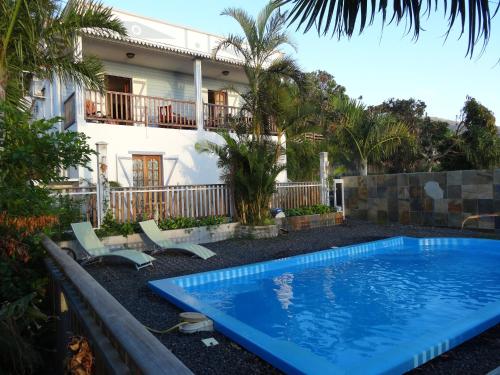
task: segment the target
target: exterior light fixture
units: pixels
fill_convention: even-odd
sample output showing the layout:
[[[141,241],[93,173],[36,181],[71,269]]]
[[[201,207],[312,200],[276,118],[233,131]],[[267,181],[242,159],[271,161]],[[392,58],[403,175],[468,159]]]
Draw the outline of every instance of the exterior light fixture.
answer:
[[[224,70],[223,72],[222,70],[222,75],[227,76],[228,76],[230,72],[228,70]]]
[[[135,57],[135,53],[131,52],[127,52],[126,54],[127,58],[131,59]]]

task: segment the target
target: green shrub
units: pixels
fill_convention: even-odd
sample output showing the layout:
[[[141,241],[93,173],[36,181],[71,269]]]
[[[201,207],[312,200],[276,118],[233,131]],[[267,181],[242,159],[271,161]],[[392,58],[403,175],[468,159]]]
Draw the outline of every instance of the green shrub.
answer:
[[[211,216],[202,218],[175,217],[158,220],[158,225],[161,230],[184,229],[205,226],[213,226],[222,224],[228,222],[228,218],[221,216]],[[98,237],[102,238],[103,237],[119,235],[125,236],[125,237],[134,233],[140,233],[141,231],[139,224],[139,221],[130,221],[123,223],[116,221],[111,211],[108,211],[103,219],[103,221],[100,228],[95,231]]]
[[[319,205],[307,206],[298,208],[288,209],[284,211],[286,216],[288,217],[297,216],[312,215],[317,214],[324,214],[332,212],[335,212],[335,209],[336,208],[321,204],[317,204]]]

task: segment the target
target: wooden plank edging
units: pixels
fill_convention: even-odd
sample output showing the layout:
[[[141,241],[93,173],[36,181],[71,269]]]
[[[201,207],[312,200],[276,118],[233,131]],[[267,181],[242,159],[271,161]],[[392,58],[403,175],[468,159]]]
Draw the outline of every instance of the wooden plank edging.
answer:
[[[154,336],[127,310],[85,270],[81,266],[65,253],[51,240],[43,234],[42,241],[43,245],[68,280],[73,284],[87,304],[93,309],[105,327],[142,372],[144,374],[193,374],[190,370]]]

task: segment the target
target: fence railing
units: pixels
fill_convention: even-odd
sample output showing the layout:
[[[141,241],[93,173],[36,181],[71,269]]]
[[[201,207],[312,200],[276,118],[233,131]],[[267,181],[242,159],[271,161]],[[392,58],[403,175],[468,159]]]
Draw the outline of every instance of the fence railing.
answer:
[[[208,184],[204,185],[177,185],[153,187],[144,187],[116,188],[110,189],[107,205],[118,222],[133,221],[146,218],[164,219],[170,217],[185,217],[198,218],[210,216],[222,216],[231,217],[233,213],[233,203],[229,187],[224,184]],[[278,183],[270,203],[271,208],[289,209],[320,204],[326,204],[321,183],[317,182],[291,182],[289,183]],[[97,200],[95,188],[69,188],[53,189],[54,193],[63,199],[69,200],[73,209],[79,212],[81,220],[89,221],[97,227]],[[331,187],[330,206],[343,206],[343,187],[342,180],[335,180],[335,184]]]
[[[141,124],[149,126],[160,127],[188,129],[196,129],[196,105],[194,101],[190,101],[148,96],[119,92],[107,91],[103,94],[95,91],[86,90],[85,97],[85,117],[87,121],[91,121],[112,124],[119,124],[126,125]]]
[[[276,187],[277,189],[272,198],[270,206],[285,209],[295,208],[314,205],[324,203],[322,200],[322,185],[317,182],[295,182],[291,183],[278,183]]]
[[[162,218],[173,217],[191,217],[196,218],[210,216],[232,216],[230,192],[228,187],[223,184],[210,184],[208,185],[188,185],[135,188],[120,188],[111,190],[109,206],[118,221],[125,221],[139,219],[146,217]]]
[[[51,313],[56,323],[56,344],[57,350],[56,373],[67,373],[65,365],[67,361],[69,340],[73,337],[84,337],[89,343],[94,360],[93,374],[193,374],[190,370],[138,321],[112,296],[76,262],[48,238],[44,237],[41,242],[50,256],[46,260],[49,277],[48,291]]]
[[[57,198],[57,202],[60,206],[65,205],[66,209],[71,210],[73,215],[77,216],[75,220],[87,221],[91,222],[93,226],[97,226],[97,196],[95,187],[56,187],[51,189],[53,195]]]

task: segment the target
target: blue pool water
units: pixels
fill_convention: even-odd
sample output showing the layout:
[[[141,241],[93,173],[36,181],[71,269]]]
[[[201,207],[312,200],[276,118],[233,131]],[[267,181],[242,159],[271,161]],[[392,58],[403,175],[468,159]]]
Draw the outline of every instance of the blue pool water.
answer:
[[[390,239],[228,269],[149,282],[151,288],[183,309],[200,311],[213,319],[217,329],[287,373],[399,373],[412,369],[494,325],[500,323],[500,242],[492,240],[460,239],[417,239],[404,237]]]

